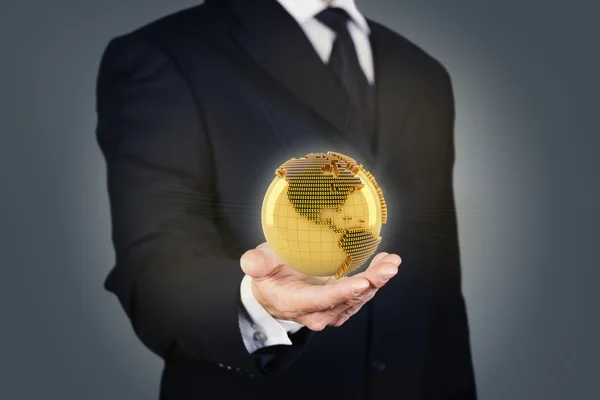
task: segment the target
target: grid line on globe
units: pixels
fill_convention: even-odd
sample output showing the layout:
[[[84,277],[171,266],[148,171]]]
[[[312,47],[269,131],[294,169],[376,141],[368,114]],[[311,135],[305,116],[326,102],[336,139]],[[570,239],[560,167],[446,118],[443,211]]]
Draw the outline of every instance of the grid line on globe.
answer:
[[[381,225],[387,221],[387,208],[382,192],[373,176],[353,159],[340,153],[311,153],[299,159],[293,158],[281,165],[275,172],[275,178],[268,189],[263,202],[262,223],[266,239],[277,256],[292,268],[310,275],[343,277],[361,266],[375,251],[381,241]]]

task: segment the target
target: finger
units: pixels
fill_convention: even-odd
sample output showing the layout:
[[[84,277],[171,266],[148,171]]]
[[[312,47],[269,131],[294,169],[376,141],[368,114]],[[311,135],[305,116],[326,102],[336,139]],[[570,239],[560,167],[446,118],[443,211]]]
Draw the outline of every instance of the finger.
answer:
[[[384,257],[388,255],[390,253],[384,252],[380,252],[374,257],[369,265],[369,267],[375,264]]]
[[[367,295],[375,289],[369,288],[359,295],[347,301],[338,304],[332,308],[327,310],[319,311],[314,312],[305,314],[302,318],[308,323],[312,322],[316,322],[323,325],[328,325],[332,321],[336,319],[339,315],[349,308],[355,305],[360,303]]]
[[[349,277],[326,285],[308,285],[290,294],[288,298],[292,309],[299,309],[304,311],[304,313],[328,310],[346,301],[349,301],[358,296],[370,286],[369,281],[360,277]]]
[[[375,295],[376,291],[375,289],[370,295],[364,298],[358,303],[351,306],[346,309],[329,322],[329,325],[335,327],[339,327],[359,311],[360,311],[365,304]]]
[[[362,306],[374,296],[377,290],[383,286],[392,277],[397,273],[398,267],[401,262],[401,258],[395,254],[390,254],[382,252],[375,257],[367,270],[354,276],[367,278],[371,284],[372,289],[366,290],[361,298],[361,301],[350,305],[341,311],[328,325],[339,326],[349,319],[353,315],[360,310]]]
[[[335,327],[339,327],[341,326],[350,319],[352,315],[340,315],[336,320],[330,323],[329,326]],[[362,309],[362,304],[361,307]]]
[[[321,330],[328,325],[332,325],[339,326],[360,310],[363,305],[372,298],[380,287],[382,287],[389,278],[397,273],[397,267],[401,261],[399,256],[382,252],[374,257],[374,261],[365,272],[356,275],[352,277],[345,277],[339,280],[331,280],[323,288],[340,285],[346,280],[351,280],[358,277],[367,279],[370,283],[370,287],[359,294],[337,304],[325,303],[314,305],[318,310],[306,310],[298,321],[312,330]]]
[[[399,255],[392,253],[386,253],[385,256],[381,257],[378,261],[379,262],[389,262],[394,264],[398,267],[401,263],[401,258]],[[371,263],[374,264],[376,263]]]
[[[267,277],[275,273],[283,264],[272,251],[267,243],[263,243],[256,247],[258,248],[246,251],[240,258],[240,265],[245,274],[246,274],[257,280],[265,279]]]
[[[354,276],[361,277],[367,279],[370,283],[371,287],[379,289],[385,285],[393,276],[397,274],[399,268],[393,264],[385,262],[386,263],[380,263]]]
[[[370,287],[362,293],[357,297],[349,301],[340,304],[331,310],[321,312],[325,318],[328,318],[327,323],[331,323],[333,321],[349,309],[359,307],[363,304],[372,299],[378,290],[377,288]]]
[[[354,276],[366,278],[374,288],[381,288],[387,281],[396,274],[398,270],[398,266],[401,262],[400,257],[395,254],[387,254],[379,259],[376,263],[370,265],[368,269]]]
[[[338,319],[338,317],[349,309],[352,308],[356,310],[355,313],[365,303],[373,297],[377,291],[376,289],[369,288],[358,296],[348,301],[339,304],[329,310],[307,313],[296,320],[312,330],[320,330],[334,321]]]

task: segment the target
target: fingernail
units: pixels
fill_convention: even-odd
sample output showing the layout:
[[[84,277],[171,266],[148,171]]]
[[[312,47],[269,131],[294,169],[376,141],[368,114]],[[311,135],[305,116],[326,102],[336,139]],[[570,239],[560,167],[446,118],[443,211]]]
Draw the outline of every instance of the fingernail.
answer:
[[[397,266],[399,266],[401,262],[401,258],[397,255],[396,254],[393,258],[393,260],[391,262]]]
[[[386,281],[388,280],[396,274],[398,270],[394,268],[388,268],[383,270],[382,270],[381,274],[382,280]]]
[[[354,294],[358,294],[364,291],[365,290],[369,287],[369,283],[366,281],[362,281],[360,282],[355,284],[353,288],[354,288]]]

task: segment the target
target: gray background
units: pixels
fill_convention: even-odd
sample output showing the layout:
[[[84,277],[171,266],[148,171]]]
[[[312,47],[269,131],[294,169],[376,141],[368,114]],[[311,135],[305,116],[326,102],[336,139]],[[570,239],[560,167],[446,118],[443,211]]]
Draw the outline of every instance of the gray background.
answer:
[[[476,376],[481,399],[598,399],[599,321],[600,294],[595,290],[600,274],[593,249],[598,247],[599,172],[595,163],[599,142],[597,125],[600,61],[598,41],[600,34],[594,2],[443,0],[416,1],[374,0],[357,3],[364,13],[404,34],[443,62],[452,73],[457,103],[457,163],[455,177],[463,266],[463,279],[470,320]],[[110,38],[163,15],[194,4],[184,0],[78,0],[32,1],[0,0],[0,171],[2,180],[0,244],[1,248],[0,305],[0,398],[10,400],[33,399],[156,399],[161,362],[138,342],[115,298],[102,290],[102,283],[113,262],[103,160],[95,142],[94,84],[101,52]]]

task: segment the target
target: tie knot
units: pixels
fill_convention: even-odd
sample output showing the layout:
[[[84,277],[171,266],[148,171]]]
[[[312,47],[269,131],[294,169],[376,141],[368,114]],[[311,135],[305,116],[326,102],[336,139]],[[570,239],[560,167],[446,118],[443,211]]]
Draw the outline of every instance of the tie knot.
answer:
[[[347,31],[347,23],[350,18],[349,14],[344,10],[340,8],[336,7],[329,7],[316,15],[315,18],[322,22],[338,34]]]

